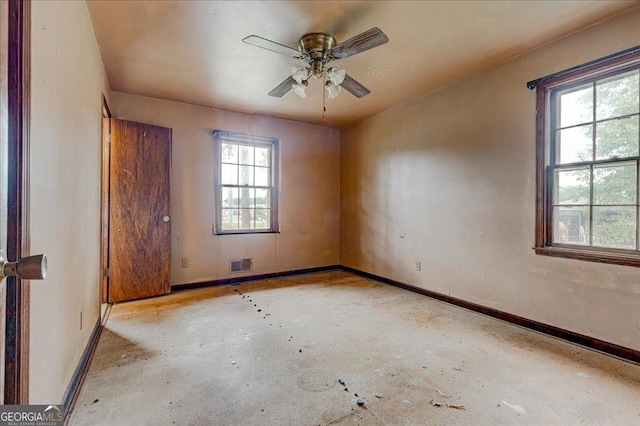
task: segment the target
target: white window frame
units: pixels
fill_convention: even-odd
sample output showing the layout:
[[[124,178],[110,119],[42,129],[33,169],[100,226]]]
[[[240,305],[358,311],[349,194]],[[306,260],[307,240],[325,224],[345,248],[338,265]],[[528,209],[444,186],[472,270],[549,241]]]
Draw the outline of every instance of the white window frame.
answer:
[[[279,142],[278,138],[272,138],[227,131],[217,129],[213,131],[214,143],[214,219],[213,234],[218,235],[274,233],[279,232],[278,211],[278,182],[279,172],[278,167],[279,161]],[[223,143],[247,146],[269,148],[270,155],[269,166],[269,185],[241,185],[238,180],[237,184],[222,183],[222,168],[223,164],[222,149]],[[240,214],[241,207],[233,208],[224,205],[223,196],[223,188],[232,188],[256,190],[257,189],[268,190],[269,195],[269,202],[268,209],[270,213],[268,227],[259,229],[251,228],[242,228],[239,223],[238,229],[226,229],[223,225],[224,214],[236,209]],[[256,168],[260,168],[254,164],[251,169],[254,173]],[[244,210],[255,210],[255,205]],[[239,164],[239,158],[237,163],[223,163],[226,164]]]

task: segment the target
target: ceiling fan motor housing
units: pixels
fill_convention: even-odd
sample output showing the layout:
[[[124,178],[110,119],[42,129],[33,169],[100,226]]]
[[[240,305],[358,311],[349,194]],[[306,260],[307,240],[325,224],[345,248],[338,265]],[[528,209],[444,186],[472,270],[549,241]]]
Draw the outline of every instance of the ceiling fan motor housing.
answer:
[[[330,59],[328,53],[336,44],[335,38],[329,34],[323,33],[310,33],[302,36],[299,40],[298,47],[300,51],[307,54],[311,60],[310,65],[312,66],[313,74],[317,76],[323,72],[324,64]]]

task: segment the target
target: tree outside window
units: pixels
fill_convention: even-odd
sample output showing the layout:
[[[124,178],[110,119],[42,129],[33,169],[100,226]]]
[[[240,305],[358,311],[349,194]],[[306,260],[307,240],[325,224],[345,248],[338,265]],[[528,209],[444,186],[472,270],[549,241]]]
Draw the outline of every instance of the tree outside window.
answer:
[[[539,84],[536,89],[543,96],[538,96],[538,128],[544,130],[538,132],[539,201],[537,218],[536,251],[542,254],[640,266],[640,190],[639,186],[640,154],[640,52],[636,52],[623,59],[609,60],[594,64]]]

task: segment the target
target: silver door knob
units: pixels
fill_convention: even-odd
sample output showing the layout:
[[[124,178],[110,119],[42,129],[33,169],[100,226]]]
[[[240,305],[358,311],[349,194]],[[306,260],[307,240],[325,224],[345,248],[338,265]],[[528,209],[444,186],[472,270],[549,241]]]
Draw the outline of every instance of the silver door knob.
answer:
[[[40,280],[46,278],[47,266],[47,261],[46,254],[42,254],[25,257],[16,262],[8,262],[4,252],[0,250],[0,280],[10,276],[16,276],[21,279],[32,280]]]
[[[170,221],[170,217],[165,215],[162,219],[165,223]]]

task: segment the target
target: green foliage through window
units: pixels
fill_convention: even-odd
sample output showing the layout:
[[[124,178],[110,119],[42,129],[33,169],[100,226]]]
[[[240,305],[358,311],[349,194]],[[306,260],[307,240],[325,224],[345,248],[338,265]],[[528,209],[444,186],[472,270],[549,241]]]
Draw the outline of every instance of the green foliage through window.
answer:
[[[550,177],[554,193],[551,195],[553,243],[632,250],[639,250],[640,195],[638,185],[640,153],[640,70],[636,66],[613,75],[551,90],[551,104],[552,117]]]

